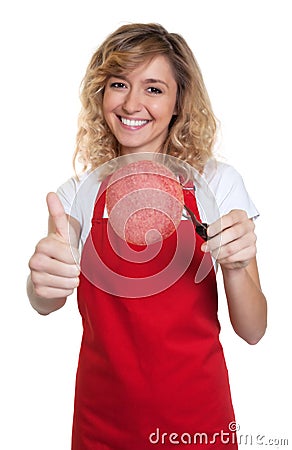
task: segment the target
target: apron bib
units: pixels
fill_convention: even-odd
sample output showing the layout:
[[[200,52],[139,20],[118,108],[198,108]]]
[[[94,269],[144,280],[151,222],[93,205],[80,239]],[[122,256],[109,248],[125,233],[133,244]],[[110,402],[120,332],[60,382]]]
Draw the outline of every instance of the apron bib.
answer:
[[[104,215],[105,201],[105,184],[102,183],[96,201],[92,221],[92,228],[82,251],[80,283],[78,289],[78,304],[84,328],[77,373],[72,441],[72,450],[143,450],[154,448],[171,449],[189,444],[204,449],[236,449],[235,436],[227,427],[234,420],[227,370],[219,337],[220,327],[217,316],[217,293],[216,278],[210,255],[203,254],[200,249],[202,242],[190,221],[182,220],[176,233],[159,243],[147,247],[129,245],[115,235]],[[195,196],[189,191],[184,191],[185,203],[199,217]],[[194,281],[197,272],[203,266],[206,275],[199,284]]]

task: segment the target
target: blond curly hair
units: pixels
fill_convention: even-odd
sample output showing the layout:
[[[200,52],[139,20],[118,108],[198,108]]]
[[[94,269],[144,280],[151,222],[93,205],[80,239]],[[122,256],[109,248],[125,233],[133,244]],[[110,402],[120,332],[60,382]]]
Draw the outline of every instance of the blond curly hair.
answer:
[[[78,159],[84,170],[93,170],[97,167],[119,156],[119,144],[106,123],[103,113],[103,94],[106,83],[110,76],[129,72],[150,57],[158,55],[163,55],[167,57],[171,65],[177,85],[177,115],[173,117],[169,125],[169,133],[164,145],[163,152],[187,162],[201,173],[207,160],[211,157],[216,131],[216,120],[212,110],[209,98],[200,69],[191,50],[181,35],[167,32],[160,24],[138,24],[123,25],[111,34],[97,50],[92,57],[83,80],[80,96],[82,107],[79,117],[79,126],[76,149],[74,156],[74,165]]]

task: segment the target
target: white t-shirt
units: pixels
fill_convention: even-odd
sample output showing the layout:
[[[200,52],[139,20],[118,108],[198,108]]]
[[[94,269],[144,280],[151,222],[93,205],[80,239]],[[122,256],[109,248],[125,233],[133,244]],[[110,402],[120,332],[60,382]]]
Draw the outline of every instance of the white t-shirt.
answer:
[[[210,159],[206,165],[203,173],[196,185],[196,197],[201,220],[210,224],[222,216],[234,209],[240,209],[246,211],[249,218],[256,218],[259,214],[246,189],[241,175],[231,166],[225,163]],[[90,231],[95,201],[100,185],[98,169],[92,172],[84,173],[78,180],[74,176],[58,188],[57,193],[64,207],[66,214],[72,216],[80,223],[81,229],[81,245],[83,246]],[[105,211],[104,217],[107,217],[107,212]]]

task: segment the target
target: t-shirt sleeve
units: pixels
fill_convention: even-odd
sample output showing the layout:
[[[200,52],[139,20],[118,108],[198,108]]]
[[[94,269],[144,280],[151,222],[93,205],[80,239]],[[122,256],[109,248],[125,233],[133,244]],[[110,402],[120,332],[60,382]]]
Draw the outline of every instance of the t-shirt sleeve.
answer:
[[[100,184],[96,171],[82,174],[78,177],[80,178],[73,177],[68,180],[57,189],[57,193],[64,207],[66,213],[78,221],[81,228],[81,243],[84,244],[91,228],[91,220],[93,212],[95,200]]]
[[[81,219],[80,212],[77,207],[76,196],[78,188],[78,183],[76,179],[72,177],[63,184],[57,189],[57,194],[61,201],[63,205],[66,214],[70,215],[70,216],[75,218],[81,224]]]
[[[238,171],[230,165],[223,163],[217,163],[217,167],[210,178],[210,185],[215,195],[218,208],[220,212],[220,216],[227,214],[234,209],[240,209],[246,211],[249,218],[253,218],[254,219],[260,215],[247,190],[242,177]]]

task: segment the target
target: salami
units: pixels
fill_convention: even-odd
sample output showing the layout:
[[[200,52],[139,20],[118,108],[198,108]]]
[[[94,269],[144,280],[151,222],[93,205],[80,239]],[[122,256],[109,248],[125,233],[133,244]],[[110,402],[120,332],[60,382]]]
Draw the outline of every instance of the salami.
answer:
[[[138,245],[146,245],[154,243],[160,240],[165,239],[175,232],[181,220],[184,200],[182,188],[172,171],[162,164],[149,160],[143,160],[134,162],[118,169],[110,178],[106,194],[106,203],[110,224],[113,229],[121,238],[130,243]]]

